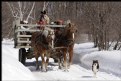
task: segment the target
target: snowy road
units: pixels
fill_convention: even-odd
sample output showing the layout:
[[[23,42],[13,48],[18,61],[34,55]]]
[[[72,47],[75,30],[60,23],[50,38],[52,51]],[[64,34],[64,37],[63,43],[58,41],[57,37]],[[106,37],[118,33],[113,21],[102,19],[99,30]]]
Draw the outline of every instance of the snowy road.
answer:
[[[35,66],[30,66],[28,67],[32,72],[38,81],[39,80],[120,80],[118,78],[112,75],[110,75],[104,72],[98,72],[97,77],[98,78],[93,77],[93,74],[91,70],[88,70],[84,68],[79,65],[75,64],[73,64],[69,70],[69,72],[64,72],[63,70],[59,70],[57,66],[53,66],[51,67],[50,65],[49,69],[50,70],[46,73],[40,71],[36,71],[35,68]],[[111,77],[113,78],[110,78]]]
[[[84,68],[82,62],[81,64],[81,59],[82,55],[96,51],[97,51],[97,48],[93,48],[88,46],[89,47],[85,48],[84,47],[79,49],[77,52],[75,48],[74,50],[73,65],[71,65],[71,69],[70,67],[69,72],[65,72],[62,70],[58,69],[57,63],[56,66],[53,66],[54,62],[53,63],[53,59],[50,59],[51,63],[50,61],[48,68],[49,68],[49,71],[46,73],[44,73],[40,71],[36,71],[35,69],[36,69],[35,65],[35,61],[34,57],[32,60],[27,60],[27,65],[29,66],[27,66],[32,72],[38,81],[39,80],[49,80],[47,79],[52,80],[120,80],[119,78],[114,76],[114,75],[106,73],[107,72],[103,72],[99,71],[97,74],[97,75],[96,79],[93,75],[93,72],[91,71],[91,67]],[[81,55],[79,54],[78,53],[78,52],[82,54]],[[41,63],[40,60],[39,63]]]
[[[87,53],[90,53],[98,50],[96,48],[92,48],[92,45],[90,45],[88,47],[88,43],[86,47],[86,44],[82,45],[82,47],[78,47],[77,44],[74,48],[74,58],[73,63],[70,68],[69,71],[70,72],[64,72],[63,70],[59,70],[57,65],[53,66],[52,67],[53,63],[53,59],[50,59],[49,67],[48,65],[49,71],[47,72],[41,72],[40,70],[36,71],[35,68],[36,68],[35,65],[35,58],[31,59],[27,59],[26,62],[26,66],[24,66],[19,62],[18,61],[18,49],[14,49],[13,47],[13,43],[7,41],[6,43],[6,41],[2,43],[2,71],[3,75],[2,73],[3,80],[33,80],[31,79],[38,80],[59,80],[57,81],[62,80],[121,80],[121,78],[120,77],[113,74],[114,73],[110,73],[99,71],[97,74],[97,78],[93,77],[93,74],[91,70],[91,67],[84,67],[82,63],[82,56]],[[39,62],[40,64],[41,60],[39,57]],[[7,75],[9,74],[7,72],[11,73],[11,75]],[[13,77],[15,78],[12,78]],[[21,78],[22,77],[24,78]]]

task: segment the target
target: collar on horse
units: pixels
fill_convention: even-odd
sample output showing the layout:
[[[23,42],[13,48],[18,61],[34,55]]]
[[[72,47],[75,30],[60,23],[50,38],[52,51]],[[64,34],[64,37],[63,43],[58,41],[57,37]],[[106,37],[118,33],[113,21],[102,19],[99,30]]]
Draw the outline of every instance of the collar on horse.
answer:
[[[43,32],[39,33],[40,34],[36,37],[35,44],[38,45],[39,44],[40,45],[46,49],[49,49],[50,48],[48,42],[47,43],[45,36],[41,33]]]

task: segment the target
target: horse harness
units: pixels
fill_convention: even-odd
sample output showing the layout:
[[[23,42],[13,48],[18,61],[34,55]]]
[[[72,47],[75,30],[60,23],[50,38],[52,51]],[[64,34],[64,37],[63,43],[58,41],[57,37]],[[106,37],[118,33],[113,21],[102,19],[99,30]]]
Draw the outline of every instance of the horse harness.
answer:
[[[49,40],[54,41],[54,32],[52,30],[48,30],[46,31],[46,29],[43,29],[37,36],[35,40],[36,46],[38,44],[42,45],[45,49],[50,49],[54,47],[51,45],[50,47],[48,42],[51,42]],[[46,33],[46,35],[44,33]],[[48,42],[47,41],[48,41]]]

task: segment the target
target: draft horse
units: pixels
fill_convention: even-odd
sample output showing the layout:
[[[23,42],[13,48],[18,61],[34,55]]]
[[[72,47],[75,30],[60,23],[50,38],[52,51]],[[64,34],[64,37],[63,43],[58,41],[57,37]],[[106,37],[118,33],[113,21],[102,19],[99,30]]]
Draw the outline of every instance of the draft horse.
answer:
[[[42,60],[41,65],[41,70],[44,72],[48,71],[47,70],[47,68],[49,60],[51,50],[53,47],[54,42],[53,44],[54,40],[53,42],[54,38],[54,30],[49,28],[47,29],[41,31],[43,32],[36,32],[32,33],[31,43],[32,49],[33,47],[34,54],[36,61],[36,70],[40,69],[39,68],[38,59],[40,55]],[[45,59],[46,56],[46,61]]]
[[[70,22],[69,22],[64,29],[64,30],[61,31],[62,33],[55,32],[55,47],[64,47],[57,50],[61,50],[59,51],[64,53],[63,54],[61,53],[59,54],[62,55],[63,59],[63,67],[64,65],[66,72],[68,67],[69,69],[71,64],[72,64],[73,56],[73,50],[75,39],[75,35],[76,37],[75,33],[77,32],[77,28],[75,24]],[[58,59],[59,63],[59,67],[61,70],[62,65],[61,67],[62,62],[62,58],[60,58],[61,59]],[[69,56],[69,63],[67,66],[67,53]],[[62,56],[58,56],[60,57]]]

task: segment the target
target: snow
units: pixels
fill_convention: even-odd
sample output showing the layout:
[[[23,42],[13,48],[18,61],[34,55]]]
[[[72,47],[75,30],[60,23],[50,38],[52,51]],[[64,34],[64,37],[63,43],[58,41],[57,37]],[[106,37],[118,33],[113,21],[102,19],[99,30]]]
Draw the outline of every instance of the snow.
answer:
[[[98,49],[94,48],[93,47],[93,43],[86,43],[84,44],[75,44],[75,53],[80,55],[81,59],[80,60],[82,64],[83,65],[87,67],[89,69],[91,69],[92,64],[93,60],[98,60],[100,65],[100,69],[103,71],[105,71],[109,73],[113,73],[121,77],[121,51],[95,51]],[[86,47],[86,50],[82,50],[80,49],[85,49]],[[87,51],[83,53],[82,53],[83,51]],[[94,52],[91,52],[92,50]],[[88,52],[89,50],[90,52]]]
[[[10,39],[4,39],[2,42],[2,80],[57,80],[55,81],[60,80],[121,80],[121,51],[98,51],[98,49],[97,48],[93,48],[93,43],[91,42],[79,44],[75,44],[74,47],[74,54],[73,63],[70,68],[69,71],[70,72],[64,72],[64,70],[62,70],[58,69],[57,63],[56,65],[51,57],[49,60],[51,61],[49,61],[48,72],[42,72],[39,70],[36,71],[35,63],[35,58],[29,59],[26,60],[26,66],[25,66],[18,61],[18,49],[15,49],[13,45],[14,42]],[[94,76],[93,78],[93,73],[91,70],[92,59],[93,60],[95,59],[99,60],[100,68],[96,78]],[[41,62],[41,58],[39,58],[39,63]]]
[[[29,22],[25,20],[23,22],[27,24]]]
[[[18,52],[18,49],[13,49],[13,42],[10,41],[12,40],[4,40],[2,43],[2,80],[35,80],[35,79],[32,73],[31,72],[31,71],[18,61],[18,54],[17,56]]]
[[[118,75],[121,75],[121,51],[101,51],[99,52],[95,52],[88,54],[84,55],[82,59],[81,58],[82,63],[83,63],[89,67],[91,67],[92,61],[93,60],[95,59],[99,61],[101,68],[100,66],[101,69],[106,71],[110,73],[114,73]]]

